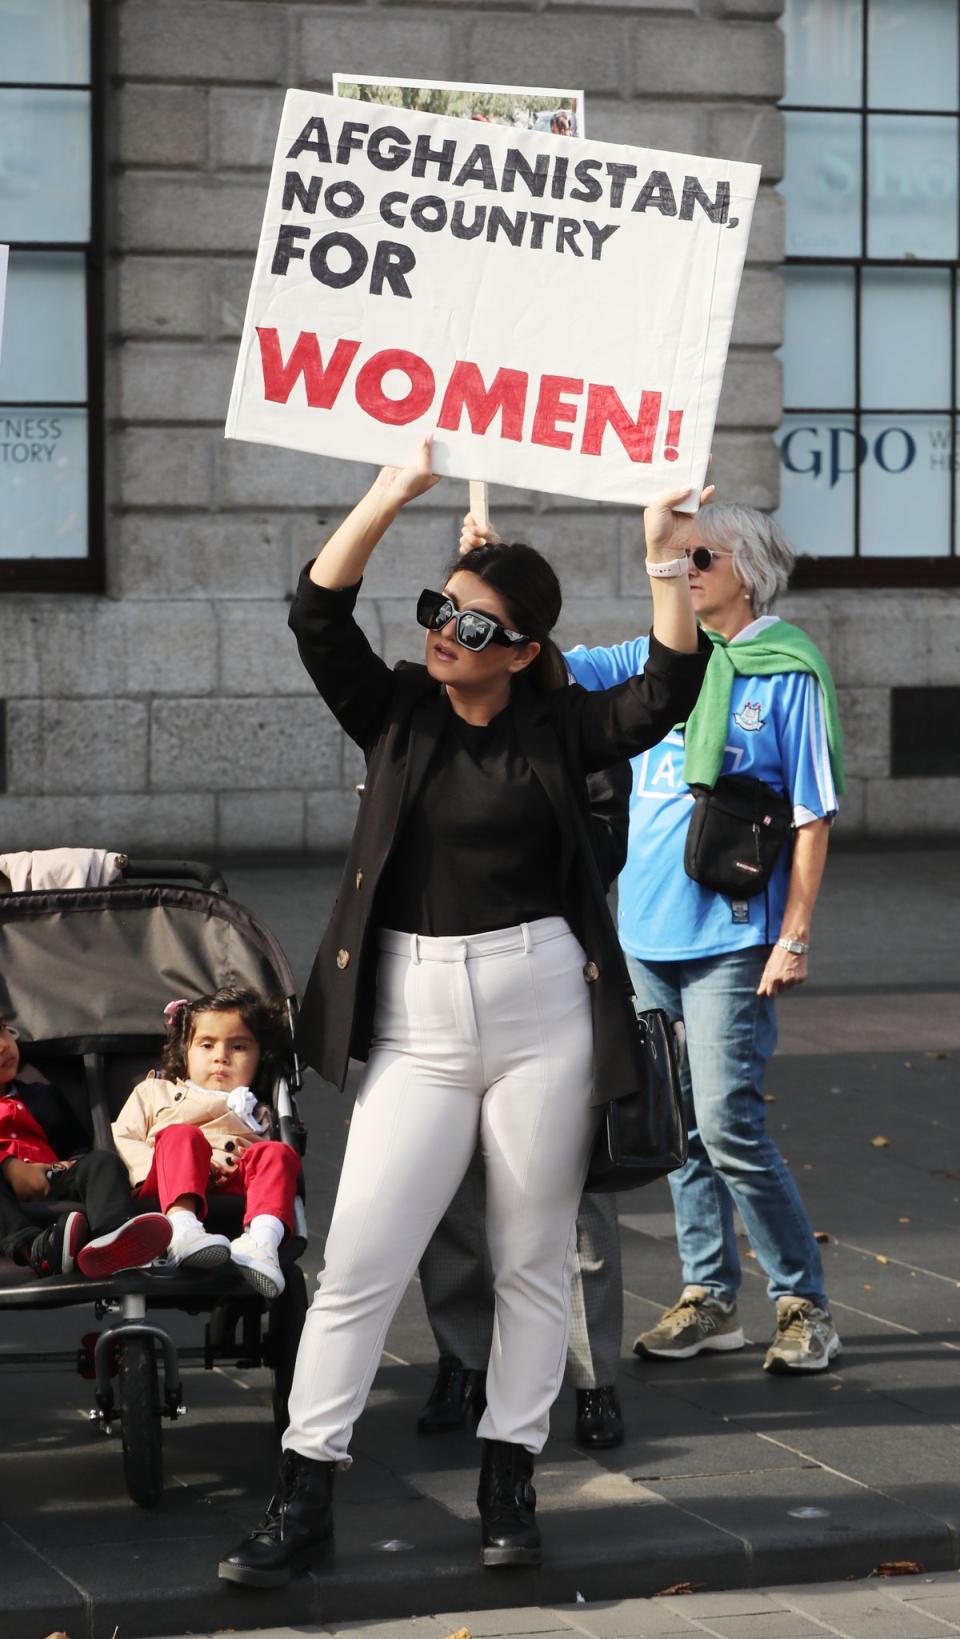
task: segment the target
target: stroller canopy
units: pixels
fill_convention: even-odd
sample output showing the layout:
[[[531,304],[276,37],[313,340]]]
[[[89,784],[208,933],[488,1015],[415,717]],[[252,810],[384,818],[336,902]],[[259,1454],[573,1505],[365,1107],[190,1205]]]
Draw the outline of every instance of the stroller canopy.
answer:
[[[0,1008],[24,1041],[86,1052],[87,1045],[163,1036],[163,1009],[171,999],[206,994],[227,983],[250,987],[272,996],[295,997],[295,985],[285,956],[271,933],[243,907],[221,894],[184,886],[125,884],[109,888],[32,892],[0,896]]]

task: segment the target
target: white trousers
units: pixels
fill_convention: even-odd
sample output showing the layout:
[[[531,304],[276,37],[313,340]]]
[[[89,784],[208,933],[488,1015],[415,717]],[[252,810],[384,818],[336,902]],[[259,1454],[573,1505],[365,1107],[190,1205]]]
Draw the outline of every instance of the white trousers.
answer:
[[[318,1293],[307,1315],[296,1364],[283,1445],[309,1458],[349,1465],[349,1437],[368,1396],[394,1311],[471,1160],[479,1133],[487,1176],[487,1233],[494,1278],[495,1320],[487,1380],[487,1407],[477,1434],[540,1451],[548,1435],[549,1413],[562,1381],[566,1355],[577,1210],[599,1111],[590,1107],[593,1047],[590,1004],[582,947],[560,917],[475,936],[441,939],[383,931],[372,1049],[354,1109]]]

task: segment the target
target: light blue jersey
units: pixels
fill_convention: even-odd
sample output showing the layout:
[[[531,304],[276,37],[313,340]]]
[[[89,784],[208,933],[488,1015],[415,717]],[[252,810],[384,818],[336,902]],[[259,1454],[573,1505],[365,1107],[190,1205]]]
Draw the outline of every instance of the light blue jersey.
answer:
[[[669,961],[711,956],[775,940],[780,932],[789,880],[789,850],[784,849],[766,892],[736,903],[688,878],[682,861],[693,800],[683,778],[683,734],[673,730],[661,743],[632,760],[633,778],[627,863],[619,880],[619,933],[624,950],[645,961]],[[837,813],[838,804],[828,749],[824,704],[819,682],[810,672],[792,672],[754,678],[734,676],[730,723],[721,773],[738,773],[762,780],[791,797],[797,826]],[[641,637],[619,645],[590,649],[578,647],[564,656],[573,679],[589,690],[607,689],[641,672],[647,659],[649,638]],[[738,635],[743,639],[763,629],[759,620]]]

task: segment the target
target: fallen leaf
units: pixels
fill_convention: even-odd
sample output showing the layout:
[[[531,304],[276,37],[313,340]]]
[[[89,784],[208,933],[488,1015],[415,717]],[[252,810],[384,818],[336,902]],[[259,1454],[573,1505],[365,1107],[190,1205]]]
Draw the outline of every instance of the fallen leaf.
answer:
[[[828,1233],[824,1231],[814,1231],[814,1237],[817,1242],[823,1244],[829,1244],[830,1240],[830,1237]]]
[[[447,1636],[447,1639],[472,1639],[472,1635],[469,1629],[465,1626],[460,1628],[450,1635]]]
[[[831,1392],[838,1392],[842,1389],[843,1385],[842,1383],[837,1383],[832,1385]]]
[[[901,1224],[908,1224],[912,1220],[907,1216],[902,1216],[897,1220]]]
[[[928,1058],[938,1060],[945,1060],[949,1058],[949,1054],[944,1051],[929,1051],[924,1055]]]
[[[803,1170],[813,1170],[813,1163],[803,1163]]]
[[[688,1581],[676,1583],[657,1592],[653,1597],[666,1597],[684,1595],[692,1595],[695,1590],[694,1585]]]
[[[888,1264],[889,1260],[887,1256],[881,1255],[875,1255],[875,1260],[879,1263],[884,1265]]]
[[[769,1104],[770,1103],[776,1102],[776,1095],[771,1093],[765,1093],[763,1096],[765,1102]]]
[[[868,1283],[864,1283],[863,1288],[864,1291],[873,1291],[873,1286]]]
[[[890,1142],[886,1137],[880,1136],[872,1138],[871,1142],[873,1147],[880,1148],[889,1147]]]
[[[910,1560],[896,1560],[894,1561],[881,1562],[870,1575],[885,1578],[900,1576],[922,1575],[926,1567],[919,1562]]]

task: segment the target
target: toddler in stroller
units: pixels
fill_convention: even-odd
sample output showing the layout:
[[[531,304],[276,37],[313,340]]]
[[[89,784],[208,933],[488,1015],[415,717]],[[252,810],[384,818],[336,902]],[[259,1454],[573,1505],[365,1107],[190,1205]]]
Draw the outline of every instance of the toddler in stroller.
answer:
[[[69,1104],[52,1083],[23,1079],[16,1033],[0,1015],[0,1254],[31,1268],[38,1277],[78,1271],[91,1279],[106,1279],[121,1271],[149,1264],[165,1250],[171,1238],[171,1226],[161,1213],[136,1214],[126,1171],[118,1155],[92,1149]],[[40,1230],[23,1205],[41,1201],[76,1203],[76,1207]]]
[[[167,1006],[168,1034],[159,1074],[139,1082],[112,1125],[113,1142],[126,1164],[136,1197],[157,1197],[172,1229],[166,1265],[193,1270],[212,1269],[231,1261],[262,1297],[274,1301],[286,1285],[277,1254],[285,1237],[293,1233],[295,1200],[300,1172],[300,1159],[290,1145],[270,1139],[270,1111],[257,1097],[285,1067],[282,1009],[252,990],[226,986],[193,1001],[181,999]],[[232,1241],[205,1229],[208,1192],[244,1196],[243,1233]]]

